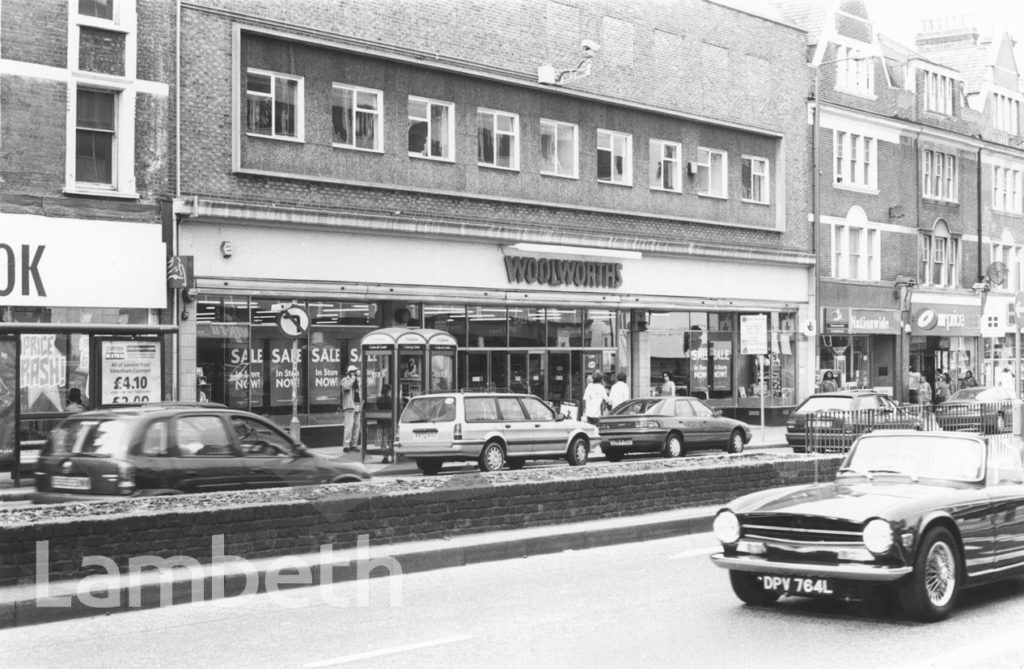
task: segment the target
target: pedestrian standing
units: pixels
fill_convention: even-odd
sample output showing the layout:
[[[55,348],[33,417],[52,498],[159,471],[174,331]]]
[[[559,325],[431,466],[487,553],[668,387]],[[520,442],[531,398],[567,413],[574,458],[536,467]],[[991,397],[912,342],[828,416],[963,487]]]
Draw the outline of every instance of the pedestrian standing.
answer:
[[[608,391],[602,382],[600,373],[592,376],[588,375],[588,384],[583,394],[584,414],[587,421],[592,424],[597,424],[598,420],[601,416],[603,412],[605,404],[609,402],[609,396]]]
[[[965,388],[972,387],[977,387],[978,385],[977,379],[974,376],[972,370],[967,370],[961,382],[961,386]]]
[[[931,384],[926,375],[921,375],[918,391],[918,402],[923,405],[928,405],[932,404],[933,393]]]
[[[343,438],[343,451],[348,452],[353,450],[352,446],[355,429],[357,378],[358,368],[354,365],[349,365],[345,376],[341,381],[341,406],[343,414],[344,433]]]
[[[915,404],[919,403],[919,391],[921,383],[921,374],[917,372],[915,367],[912,365],[909,372],[909,401],[911,404]]]
[[[838,386],[835,380],[833,372],[830,370],[826,370],[823,375],[821,383],[821,392],[826,393],[838,391]]]
[[[662,377],[663,381],[660,388],[660,392],[661,396],[668,396],[670,397],[675,396],[676,388],[671,376],[668,372],[663,372]]]
[[[1014,375],[1009,366],[1004,366],[998,377],[997,385],[1007,389],[1016,397],[1017,395]]]
[[[936,404],[942,403],[949,397],[951,390],[951,380],[948,373],[941,372],[936,375],[935,396],[934,400]]]
[[[616,381],[613,385],[609,393],[609,400],[611,408],[613,409],[620,404],[630,399],[630,394],[629,387],[626,382],[627,376],[625,372],[618,372]]]

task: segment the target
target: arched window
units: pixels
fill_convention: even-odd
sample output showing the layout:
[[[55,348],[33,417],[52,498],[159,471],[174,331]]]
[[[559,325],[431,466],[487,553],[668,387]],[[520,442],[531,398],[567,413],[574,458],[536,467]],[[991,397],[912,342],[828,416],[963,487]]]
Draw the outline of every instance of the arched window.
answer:
[[[1006,270],[1000,275],[1004,278],[998,283],[993,285],[994,288],[1001,288],[1015,291],[1019,289],[1021,276],[1020,267],[1022,256],[1021,250],[1015,243],[1014,237],[1008,229],[1004,229],[998,241],[991,244],[990,249],[990,267],[996,263],[1001,263]],[[991,271],[988,276],[996,276]]]
[[[880,255],[879,229],[871,226],[863,209],[858,206],[852,206],[848,212],[845,221],[834,223],[832,229],[832,277],[837,278],[868,281],[880,281],[880,269],[878,259]]]
[[[920,231],[920,271],[919,278],[921,285],[928,285],[951,288],[956,288],[959,284],[960,251],[959,238],[951,235],[947,223],[942,219],[938,219],[931,231]]]

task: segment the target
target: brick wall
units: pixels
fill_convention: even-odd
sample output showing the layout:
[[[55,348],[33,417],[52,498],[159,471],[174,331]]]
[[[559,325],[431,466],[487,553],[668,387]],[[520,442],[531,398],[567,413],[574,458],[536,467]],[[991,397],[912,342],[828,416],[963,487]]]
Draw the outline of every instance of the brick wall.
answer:
[[[723,464],[639,472],[613,471],[579,478],[528,482],[518,475],[460,478],[450,487],[430,490],[404,485],[389,487],[358,485],[317,501],[306,500],[224,507],[75,518],[0,527],[0,586],[36,581],[36,541],[49,541],[50,580],[87,576],[81,564],[84,556],[103,555],[125,568],[130,558],[145,555],[169,556],[184,555],[202,561],[210,559],[212,536],[224,535],[225,554],[252,559],[317,551],[322,544],[343,548],[355,546],[358,535],[368,535],[372,544],[393,543],[639,514],[723,503],[741,494],[773,487],[813,482],[815,473],[814,458],[754,459],[738,458]],[[840,457],[818,460],[819,479],[828,480],[834,476]]]

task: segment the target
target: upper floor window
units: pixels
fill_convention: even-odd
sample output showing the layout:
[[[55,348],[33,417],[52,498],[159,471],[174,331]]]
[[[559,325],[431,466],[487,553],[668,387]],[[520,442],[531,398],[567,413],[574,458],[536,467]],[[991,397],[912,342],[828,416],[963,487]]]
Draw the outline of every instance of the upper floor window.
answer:
[[[992,189],[992,206],[994,210],[1019,214],[1024,213],[1024,182],[1022,182],[1022,170],[995,165],[993,169]]]
[[[1021,247],[1016,245],[1012,235],[1008,230],[1004,230],[998,243],[993,243],[990,247],[990,263],[1001,263],[1006,269],[1003,280],[995,287],[1016,291],[1021,290],[1021,284],[1024,277],[1021,272],[1021,264],[1024,259]]]
[[[651,139],[649,145],[649,185],[651,189],[681,192],[682,175],[681,158],[681,147],[680,143]]]
[[[1020,135],[1020,101],[1003,94],[998,93],[994,93],[993,97],[995,109],[994,119],[995,127],[1000,130],[1008,133],[1012,135]]]
[[[743,192],[742,199],[746,201],[765,204],[769,204],[769,165],[767,159],[758,157],[743,155],[742,160],[742,186]]]
[[[632,185],[632,137],[628,134],[598,129],[597,134],[597,179],[601,182],[628,185]]]
[[[874,91],[874,61],[870,58],[858,56],[858,50],[845,46],[838,46],[836,52],[836,89],[862,95],[872,95]]]
[[[927,285],[950,288],[957,288],[959,283],[960,253],[959,239],[952,237],[945,222],[940,220],[935,225],[933,231],[920,232],[920,271],[919,280],[922,285]]]
[[[697,157],[697,192],[701,195],[723,198],[727,198],[727,153],[722,151],[704,148],[698,148]]]
[[[923,195],[927,197],[954,202],[958,199],[957,159],[954,155],[926,149],[923,153]]]
[[[117,124],[117,101],[119,93],[114,91],[89,89],[79,87],[77,91],[76,101],[75,146],[75,164],[74,181],[94,185],[116,188]]]
[[[578,174],[578,129],[576,125],[542,119],[540,123],[541,133],[541,166],[540,170],[542,174],[576,178]]]
[[[114,4],[115,0],[78,0],[78,12],[80,15],[104,20],[113,20],[115,15],[114,9]]]
[[[269,72],[249,69],[246,80],[246,133],[277,138],[302,139],[302,96],[303,78]]]
[[[878,260],[881,253],[879,231],[875,228],[848,223],[834,225],[831,243],[833,252],[832,273],[833,278],[869,281],[880,281],[880,266]]]
[[[869,188],[875,188],[877,183],[877,167],[876,163],[877,149],[877,140],[863,135],[844,131],[836,130],[834,136],[834,183]]]
[[[332,140],[334,146],[374,151],[382,151],[382,105],[383,93],[378,90],[368,89],[335,83],[332,88],[331,99],[333,135]]]
[[[412,156],[452,161],[454,157],[454,104],[410,96],[408,100],[408,153]]]
[[[924,71],[925,89],[925,109],[951,116],[954,109],[953,103],[955,90],[955,80],[948,76],[939,74],[934,72]]]
[[[478,147],[478,164],[493,167],[512,169],[518,169],[519,165],[518,145],[519,141],[519,115],[478,108],[477,119]]]

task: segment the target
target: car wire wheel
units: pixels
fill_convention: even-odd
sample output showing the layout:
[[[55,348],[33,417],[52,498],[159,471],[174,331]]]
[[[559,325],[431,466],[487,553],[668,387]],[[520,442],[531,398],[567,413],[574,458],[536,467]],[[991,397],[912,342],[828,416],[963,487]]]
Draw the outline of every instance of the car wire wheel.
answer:
[[[928,531],[923,538],[913,564],[913,572],[898,585],[897,594],[903,609],[912,618],[927,622],[932,622],[944,619],[952,612],[957,598],[961,569],[957,541],[949,530],[943,527],[936,527]]]
[[[952,599],[956,586],[956,562],[951,548],[947,543],[938,542],[930,546],[925,565],[925,584],[929,600],[934,606],[939,607],[946,605]]]

